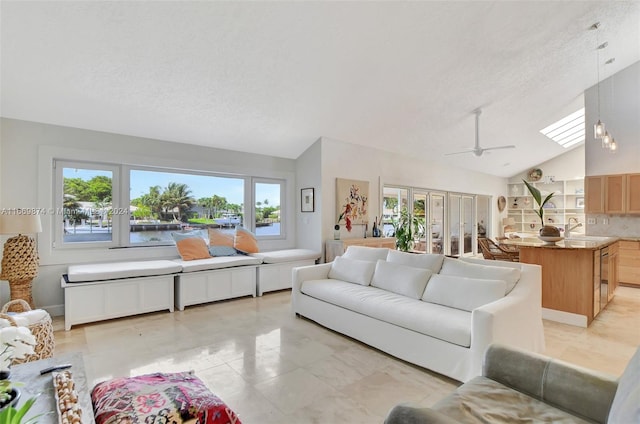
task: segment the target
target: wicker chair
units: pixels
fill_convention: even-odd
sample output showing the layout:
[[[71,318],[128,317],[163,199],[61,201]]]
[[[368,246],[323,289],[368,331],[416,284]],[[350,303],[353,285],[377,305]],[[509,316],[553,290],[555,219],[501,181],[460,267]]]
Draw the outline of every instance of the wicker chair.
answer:
[[[490,239],[486,238],[478,238],[478,242],[481,248],[484,259],[495,260],[501,260],[506,261],[519,262],[519,249],[516,247],[507,247],[499,245],[494,242]]]

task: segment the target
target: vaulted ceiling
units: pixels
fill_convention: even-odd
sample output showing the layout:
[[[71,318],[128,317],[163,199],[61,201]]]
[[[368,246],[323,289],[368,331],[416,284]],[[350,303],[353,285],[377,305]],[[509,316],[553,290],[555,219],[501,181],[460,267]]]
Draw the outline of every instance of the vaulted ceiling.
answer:
[[[541,128],[582,107],[584,90],[598,82],[598,66],[601,80],[640,60],[640,1],[544,1],[312,2],[122,1],[27,2],[1,1],[1,116],[12,118],[293,158],[297,157],[321,136],[438,161],[499,176],[510,176],[565,152],[538,132]],[[474,110],[481,107],[480,142],[483,147],[514,144],[516,149],[495,151],[480,157],[469,154],[443,157],[445,153],[474,147]],[[608,40],[597,66],[596,44]],[[588,29],[597,20],[602,24],[597,32]],[[616,62],[603,65],[612,56]]]

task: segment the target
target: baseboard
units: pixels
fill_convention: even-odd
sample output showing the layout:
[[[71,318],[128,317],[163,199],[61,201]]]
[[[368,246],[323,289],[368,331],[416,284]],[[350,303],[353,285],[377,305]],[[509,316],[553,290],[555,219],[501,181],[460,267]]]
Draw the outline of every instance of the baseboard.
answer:
[[[552,309],[542,308],[542,315],[543,319],[586,328],[588,326],[587,321],[587,317],[583,315],[576,314]]]
[[[59,305],[41,306],[37,308],[46,310],[49,314],[49,315],[53,317],[56,316],[64,316],[64,305],[62,304],[63,305]]]

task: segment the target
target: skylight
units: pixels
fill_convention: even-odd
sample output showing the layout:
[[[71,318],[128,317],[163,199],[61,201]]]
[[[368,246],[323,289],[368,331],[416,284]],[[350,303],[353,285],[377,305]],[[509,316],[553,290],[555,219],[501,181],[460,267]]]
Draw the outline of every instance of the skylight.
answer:
[[[584,141],[585,139],[585,107],[575,112],[539,131],[544,135],[565,148],[568,148]]]

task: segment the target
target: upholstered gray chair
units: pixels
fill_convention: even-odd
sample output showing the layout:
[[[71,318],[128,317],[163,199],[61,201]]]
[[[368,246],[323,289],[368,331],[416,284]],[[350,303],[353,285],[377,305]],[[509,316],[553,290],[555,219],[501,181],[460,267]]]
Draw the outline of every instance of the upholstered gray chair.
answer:
[[[640,347],[636,352],[619,379],[544,356],[501,345],[491,345],[486,352],[482,376],[477,377],[459,387],[456,391],[430,408],[396,405],[388,415],[384,424],[465,423],[516,423],[520,422],[571,423],[600,423],[619,424],[640,423]]]

